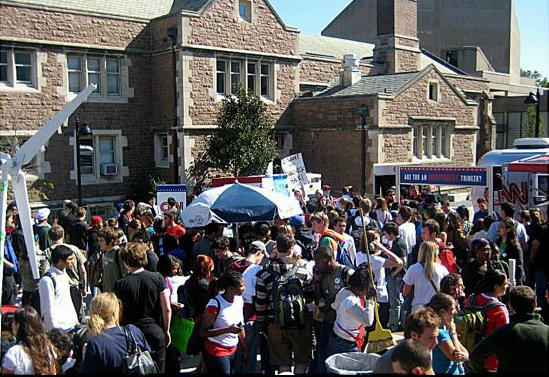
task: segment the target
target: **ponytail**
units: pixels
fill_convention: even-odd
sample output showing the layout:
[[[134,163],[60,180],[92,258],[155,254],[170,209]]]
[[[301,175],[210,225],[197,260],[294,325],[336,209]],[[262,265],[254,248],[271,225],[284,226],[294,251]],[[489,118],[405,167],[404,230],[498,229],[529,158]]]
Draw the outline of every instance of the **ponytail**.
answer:
[[[103,328],[105,324],[105,320],[98,314],[91,314],[90,318],[88,320],[87,327],[88,331],[92,336],[96,336],[102,333],[103,332]]]
[[[212,280],[209,285],[209,291],[215,294],[225,290],[230,287],[238,287],[242,279],[242,275],[239,272],[231,270],[226,270],[220,278],[216,280]]]

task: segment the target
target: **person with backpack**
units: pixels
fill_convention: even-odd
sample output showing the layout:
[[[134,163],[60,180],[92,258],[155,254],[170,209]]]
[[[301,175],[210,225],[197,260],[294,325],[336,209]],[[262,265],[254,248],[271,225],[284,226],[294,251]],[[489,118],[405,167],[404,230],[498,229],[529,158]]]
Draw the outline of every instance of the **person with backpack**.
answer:
[[[509,295],[510,307],[515,314],[512,323],[500,327],[495,330],[475,347],[471,354],[472,370],[476,373],[486,373],[488,369],[486,365],[487,358],[494,354],[497,356],[498,362],[497,372],[504,374],[528,375],[533,374],[547,375],[549,371],[549,360],[547,356],[549,352],[549,326],[545,325],[539,315],[535,313],[536,303],[536,297],[534,291],[529,286],[518,286],[510,291]]]
[[[48,232],[48,236],[52,242],[52,246],[44,251],[45,257],[44,265],[47,270],[50,266],[52,250],[61,245],[65,246],[71,249],[74,255],[73,264],[65,270],[67,275],[70,287],[70,295],[80,321],[82,317],[81,311],[83,298],[87,296],[87,273],[85,267],[86,259],[79,248],[71,244],[64,243],[64,231],[62,227],[58,225],[53,225]]]
[[[258,373],[257,355],[260,342],[260,337],[259,326],[256,321],[255,306],[255,288],[257,279],[256,276],[258,272],[262,270],[261,264],[266,254],[266,248],[264,243],[260,241],[253,241],[249,245],[245,255],[245,259],[235,261],[228,266],[228,270],[236,271],[242,274],[245,288],[242,295],[244,303],[243,309],[244,319],[244,327],[246,334],[246,343],[249,356],[247,362],[243,364],[244,349],[243,345],[238,347],[236,357],[235,373]]]
[[[336,353],[351,352],[361,352],[364,344],[366,328],[372,325],[374,321],[374,316],[373,283],[370,279],[367,265],[362,265],[348,278],[348,286],[339,290],[333,302],[330,306],[336,312],[336,318],[333,324],[333,330],[330,335],[327,350],[327,355],[332,355]]]
[[[208,302],[201,320],[200,334],[204,339],[204,350],[202,356],[208,372],[213,375],[220,374],[226,375],[231,374],[234,367],[234,361],[238,343],[243,347],[242,363],[246,363],[249,356],[245,338],[246,334],[244,326],[243,308],[244,304],[242,296],[244,289],[244,281],[241,274],[233,270],[228,270],[217,280],[213,283],[216,291],[221,292]]]
[[[227,269],[229,265],[233,263],[245,259],[238,254],[234,253],[230,250],[230,242],[228,238],[224,236],[222,236],[213,240],[212,244],[212,248],[217,259],[218,263],[216,266],[216,270],[214,271],[217,276],[221,276]]]
[[[459,340],[454,317],[457,313],[455,299],[451,296],[447,294],[439,292],[432,297],[428,305],[440,318],[442,323],[439,329],[438,342],[438,346],[433,349],[433,369],[436,374],[463,375],[465,371],[462,363],[469,360],[469,353]]]
[[[456,258],[452,250],[439,238],[440,234],[440,226],[438,222],[434,220],[429,219],[422,224],[421,234],[423,242],[434,242],[438,245],[439,249],[439,255],[440,263],[447,268],[450,273],[459,273],[459,269]]]
[[[166,348],[171,344],[170,328],[171,318],[170,291],[166,285],[164,277],[158,272],[151,272],[144,269],[147,261],[147,246],[140,242],[129,242],[120,252],[120,258],[128,271],[128,275],[115,282],[114,292],[121,300],[123,307],[122,323],[126,325],[133,324],[142,331],[152,351],[151,356],[157,364],[159,373],[164,373],[165,369]]]
[[[122,316],[122,309],[119,301],[116,295],[110,291],[106,293],[102,293],[93,298],[90,305],[90,317],[87,324],[87,331],[90,337],[85,346],[85,351],[81,368],[81,372],[87,374],[119,374],[123,372],[123,362],[124,358],[127,354],[128,344],[126,337],[126,333],[135,340],[136,344],[141,350],[150,352],[151,349],[142,331],[134,325],[120,326],[120,320]]]
[[[302,251],[302,257],[308,260],[312,260],[314,256],[314,252],[316,249],[317,243],[314,237],[312,229],[307,228],[304,215],[297,215],[289,219],[289,225],[293,227],[294,233],[294,237],[297,245],[301,247]]]
[[[335,260],[334,251],[330,248],[322,245],[315,253],[314,259],[315,263],[314,268],[315,272],[313,281],[315,289],[315,300],[318,304],[319,310],[322,315],[322,319],[317,346],[318,359],[323,363],[327,356],[327,346],[333,330],[336,313],[332,306],[338,292],[342,287],[347,287],[350,276],[354,273],[354,270],[348,266],[342,265]],[[325,371],[325,366],[318,364],[320,371]]]
[[[489,335],[497,328],[505,325],[509,323],[509,313],[506,307],[499,299],[501,296],[505,295],[508,284],[507,276],[503,273],[497,270],[488,270],[484,276],[478,287],[479,294],[472,294],[466,301],[463,309],[458,315],[456,322],[459,336],[463,344],[471,351],[475,345],[479,343],[483,338]],[[488,371],[495,372],[498,368],[498,361],[496,355],[492,355],[486,359],[485,367]],[[475,324],[474,319],[466,313],[476,313],[479,312],[478,323]]]
[[[277,237],[277,257],[265,268],[256,275],[256,300],[255,305],[258,322],[262,331],[267,338],[270,348],[270,362],[279,366],[279,373],[291,371],[291,366],[295,365],[294,373],[299,374],[306,373],[311,360],[312,346],[312,338],[311,319],[308,312],[308,305],[314,300],[314,287],[311,283],[312,277],[305,268],[298,266],[292,256],[295,240],[288,235]]]
[[[118,240],[118,229],[110,227],[106,227],[98,236],[100,247],[103,254],[103,267],[102,280],[103,292],[113,292],[115,283],[123,277],[127,275],[127,271],[120,261],[120,248],[117,244]]]
[[[359,210],[362,209],[362,217],[358,209],[353,218],[349,219],[347,226],[348,227],[347,232],[352,236],[354,240],[357,253],[362,251],[364,253],[364,244],[363,223],[366,230],[379,229],[381,228],[378,221],[373,219],[369,216],[372,206],[371,201],[366,198],[362,198],[359,203]]]
[[[356,261],[356,255],[353,262],[351,254],[346,244],[343,235],[329,228],[329,217],[323,212],[316,212],[311,218],[312,227],[314,233],[319,235],[318,248],[323,247],[329,247],[334,253],[335,258],[339,263],[353,268]]]
[[[71,292],[69,278],[65,270],[73,266],[75,257],[74,250],[65,245],[58,245],[51,251],[51,266],[40,279],[38,286],[40,301],[40,310],[44,323],[44,330],[47,332],[54,328],[59,328],[68,331],[78,325],[78,317],[71,296]]]
[[[48,232],[51,226],[47,221],[51,211],[47,208],[41,208],[36,211],[34,216],[35,220],[35,224],[33,226],[33,232],[35,237],[35,241],[38,242],[39,248],[42,250],[44,250],[51,246],[51,242],[48,236]]]
[[[438,292],[442,278],[448,274],[448,270],[439,262],[438,255],[439,246],[433,242],[423,242],[419,249],[418,262],[409,267],[403,279],[404,282],[403,293],[404,298],[411,294],[413,286],[413,298],[411,311],[413,312],[417,310],[428,303],[433,296]]]
[[[358,264],[356,260],[357,255],[356,248],[353,237],[345,232],[347,221],[346,217],[343,215],[335,219],[334,223],[333,230],[343,236],[345,241],[344,240],[345,245],[344,245],[343,249],[348,251],[350,259],[350,267],[357,266]]]

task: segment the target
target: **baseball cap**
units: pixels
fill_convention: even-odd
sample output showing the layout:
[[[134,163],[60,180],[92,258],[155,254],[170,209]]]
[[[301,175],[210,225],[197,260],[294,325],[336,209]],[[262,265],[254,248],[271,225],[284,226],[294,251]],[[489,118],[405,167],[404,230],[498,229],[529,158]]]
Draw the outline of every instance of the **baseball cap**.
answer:
[[[256,241],[251,242],[249,246],[249,251],[251,252],[259,250],[266,252],[266,247],[264,243],[264,242],[256,240]]]
[[[47,208],[41,208],[36,211],[35,218],[39,222],[47,219],[50,213],[50,210]]]
[[[92,227],[102,223],[103,220],[102,220],[101,216],[97,215],[93,216],[92,216],[90,224]]]
[[[304,225],[305,223],[305,217],[302,215],[297,215],[290,218],[289,224],[296,227],[300,227]]]

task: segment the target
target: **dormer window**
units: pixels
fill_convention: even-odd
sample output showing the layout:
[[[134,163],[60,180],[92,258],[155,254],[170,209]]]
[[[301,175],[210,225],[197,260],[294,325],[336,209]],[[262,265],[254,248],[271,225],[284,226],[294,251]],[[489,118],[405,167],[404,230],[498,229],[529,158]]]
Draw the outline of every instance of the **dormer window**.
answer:
[[[239,16],[241,20],[251,23],[251,0],[239,0],[239,9],[238,7],[239,12]]]

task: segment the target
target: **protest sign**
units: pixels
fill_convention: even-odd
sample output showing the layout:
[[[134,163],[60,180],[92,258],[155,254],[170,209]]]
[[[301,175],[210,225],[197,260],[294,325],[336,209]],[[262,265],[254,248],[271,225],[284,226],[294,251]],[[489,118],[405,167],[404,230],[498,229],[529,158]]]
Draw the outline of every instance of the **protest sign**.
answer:
[[[284,173],[288,175],[288,184],[291,189],[299,189],[300,185],[305,185],[309,183],[301,152],[296,154],[291,155],[281,160],[281,166]]]
[[[178,204],[179,208],[182,210],[186,208],[187,185],[178,184],[168,184],[164,185],[156,185],[157,199],[157,204],[162,212],[168,211],[168,206],[167,201],[169,197],[174,198]]]

